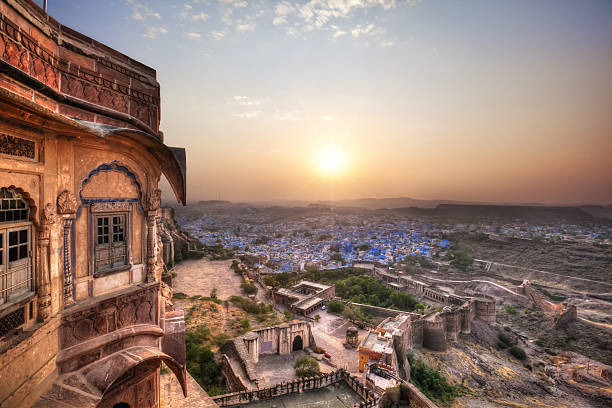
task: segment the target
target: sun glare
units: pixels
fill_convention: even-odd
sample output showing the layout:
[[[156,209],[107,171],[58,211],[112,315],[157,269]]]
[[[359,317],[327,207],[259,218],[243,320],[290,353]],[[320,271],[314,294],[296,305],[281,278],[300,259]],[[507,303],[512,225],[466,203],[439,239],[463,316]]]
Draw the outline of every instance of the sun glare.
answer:
[[[341,151],[332,149],[328,149],[319,153],[317,161],[317,167],[321,173],[327,176],[335,176],[341,173],[345,169],[346,163],[346,155]]]

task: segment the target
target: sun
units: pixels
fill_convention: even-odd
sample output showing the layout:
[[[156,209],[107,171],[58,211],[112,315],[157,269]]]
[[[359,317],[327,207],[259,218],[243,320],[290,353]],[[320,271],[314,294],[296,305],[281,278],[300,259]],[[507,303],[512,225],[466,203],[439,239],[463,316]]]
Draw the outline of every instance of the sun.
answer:
[[[316,164],[318,169],[323,175],[328,176],[336,176],[340,174],[345,169],[346,165],[346,154],[340,150],[336,149],[327,149],[322,151],[318,155]]]

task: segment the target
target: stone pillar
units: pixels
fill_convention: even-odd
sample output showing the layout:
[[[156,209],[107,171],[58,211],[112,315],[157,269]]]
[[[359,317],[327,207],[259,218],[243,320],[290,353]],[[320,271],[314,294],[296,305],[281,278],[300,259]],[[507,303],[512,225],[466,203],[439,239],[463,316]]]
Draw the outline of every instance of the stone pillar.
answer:
[[[57,202],[58,213],[62,214],[63,222],[63,296],[64,308],[68,307],[74,303],[73,286],[71,242],[72,244],[72,226],[74,221],[78,203],[74,195],[69,190],[65,190],[58,195]]]
[[[73,218],[67,217],[63,221],[63,244],[64,248],[63,255],[63,265],[64,269],[63,274],[64,279],[63,282],[63,294],[64,308],[74,305],[72,268],[71,245],[71,234],[73,222]]]
[[[51,290],[50,271],[49,267],[50,263],[49,258],[50,254],[49,250],[50,240],[50,229],[57,221],[57,216],[55,206],[49,203],[45,207],[40,216],[40,227],[38,232],[37,249],[38,259],[36,271],[36,290],[38,297],[38,321],[42,322],[47,320],[51,314]]]
[[[156,261],[155,250],[155,227],[156,211],[149,211],[146,218],[147,233],[146,272],[146,282],[155,282],[155,265]]]

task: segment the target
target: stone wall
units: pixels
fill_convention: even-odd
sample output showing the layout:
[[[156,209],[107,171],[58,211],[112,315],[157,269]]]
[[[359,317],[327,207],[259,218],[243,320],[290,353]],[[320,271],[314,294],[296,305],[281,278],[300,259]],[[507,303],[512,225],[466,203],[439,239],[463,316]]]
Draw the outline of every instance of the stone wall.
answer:
[[[544,312],[548,314],[557,315],[561,313],[564,308],[563,304],[556,304],[549,301],[536,289],[531,285],[530,281],[526,280],[518,287],[522,293],[530,299],[537,307],[541,308]]]
[[[21,0],[7,0],[0,5],[0,60],[9,64],[14,69],[6,69],[0,78],[5,87],[19,87],[19,92],[27,92],[29,98],[58,113],[88,121],[141,130],[162,138],[158,131],[160,116],[160,93],[154,70],[86,36],[60,24],[31,1]],[[18,72],[22,72],[37,82],[37,93],[21,88],[16,80],[21,80]]]
[[[373,392],[364,387],[362,383],[356,378],[351,376],[344,369],[340,369],[330,373],[321,374],[317,376],[297,379],[285,382],[278,383],[270,387],[255,390],[235,392],[213,397],[214,402],[220,407],[236,406],[253,402],[267,400],[284,395],[319,389],[343,381],[365,400],[359,406],[362,408],[370,408],[375,406],[377,399]]]
[[[423,330],[423,346],[431,350],[438,351],[446,351],[446,339],[444,327],[444,323],[438,316],[434,316],[433,318],[424,320]]]

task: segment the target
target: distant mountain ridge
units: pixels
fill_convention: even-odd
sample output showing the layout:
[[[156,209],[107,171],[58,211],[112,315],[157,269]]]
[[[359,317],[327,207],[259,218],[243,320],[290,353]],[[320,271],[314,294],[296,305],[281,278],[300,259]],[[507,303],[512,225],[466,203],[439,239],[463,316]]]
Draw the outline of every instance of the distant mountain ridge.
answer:
[[[539,206],[544,205],[539,203],[531,203],[509,204],[503,203],[481,202],[446,200],[439,199],[435,200],[429,200],[417,199],[409,197],[399,197],[395,198],[366,198],[338,200],[322,200],[314,202],[315,204],[342,207],[355,207],[369,209],[387,209],[413,207],[424,208],[435,208],[442,204],[465,205],[498,205],[531,206]]]

